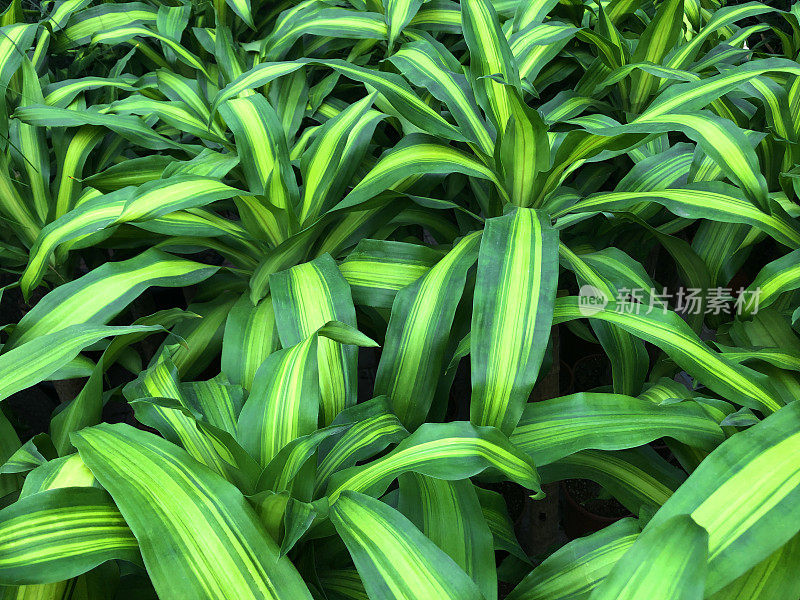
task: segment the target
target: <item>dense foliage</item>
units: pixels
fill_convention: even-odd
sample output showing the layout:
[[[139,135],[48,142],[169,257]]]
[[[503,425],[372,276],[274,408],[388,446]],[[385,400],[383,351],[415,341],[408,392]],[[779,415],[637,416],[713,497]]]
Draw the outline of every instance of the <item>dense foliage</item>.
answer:
[[[435,600],[797,600],[800,596],[800,326],[800,8],[705,0],[258,0],[12,1],[0,17],[0,311],[4,322],[0,364],[0,597],[6,599]],[[564,480],[589,480],[630,515],[562,546],[521,547],[507,503],[513,489],[524,489],[534,505]],[[605,358],[612,374],[581,391],[545,392],[562,362],[559,339]],[[45,431],[26,437],[9,405],[33,390],[57,390],[61,400]],[[108,419],[113,404],[129,406],[136,418]]]

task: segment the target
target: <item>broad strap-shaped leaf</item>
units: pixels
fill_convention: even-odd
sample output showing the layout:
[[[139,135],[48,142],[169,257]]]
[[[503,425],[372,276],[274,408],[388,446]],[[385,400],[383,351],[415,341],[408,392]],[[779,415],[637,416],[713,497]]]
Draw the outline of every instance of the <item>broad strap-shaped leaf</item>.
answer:
[[[318,578],[322,588],[330,600],[368,600],[368,596],[358,571],[354,568],[349,569],[327,570],[318,572]]]
[[[150,286],[180,287],[203,281],[217,271],[217,267],[206,265],[176,257],[156,249],[149,249],[135,257],[124,261],[107,263],[79,278],[58,287],[44,297],[22,318],[9,339],[6,348],[10,349],[44,334],[53,333],[74,324],[105,324]]]
[[[471,421],[477,425],[492,425],[509,434],[514,429],[536,381],[550,334],[553,307],[558,279],[558,232],[550,225],[549,216],[531,209],[519,208],[508,215],[487,220],[481,239],[473,305],[471,334],[472,396],[470,405]]]
[[[399,513],[380,501],[356,492],[347,491],[331,507],[331,519],[337,531],[346,544],[370,598],[374,600],[416,600],[422,598],[430,598],[460,600],[480,600],[483,596],[475,584],[454,561]]]
[[[553,463],[540,467],[541,477],[544,482],[550,482],[576,478],[592,480],[598,483],[631,512],[637,514],[644,508],[651,511],[663,505],[687,478],[685,472],[669,463],[647,445],[636,449],[614,451],[584,450],[568,456]]]
[[[377,454],[390,445],[398,442],[407,437],[408,433],[393,413],[386,397],[381,396],[345,409],[334,420],[332,426],[347,426],[346,431],[321,441],[316,477],[315,491],[323,490],[333,472],[355,465],[359,460],[363,460]]]
[[[312,222],[340,199],[342,193],[353,177],[364,156],[376,126],[386,115],[370,108],[376,96],[370,95],[347,107],[320,127],[314,141],[302,160],[302,169],[304,184],[299,214],[300,226]]]
[[[547,23],[530,25],[526,28],[511,35],[508,40],[511,51],[517,62],[520,78],[532,84],[542,72],[553,68],[557,64],[554,60],[579,30],[572,26],[558,23],[554,20]],[[559,111],[571,111],[570,106],[560,106]],[[582,100],[577,100],[575,107],[580,104]],[[518,7],[523,8],[524,4],[520,3]]]
[[[484,517],[475,487],[470,480],[447,481],[413,473],[407,473],[400,476],[399,481],[400,488],[398,510],[420,529],[424,535],[450,556],[463,571],[469,575],[486,599],[493,600],[497,598],[497,579],[491,533]]]
[[[244,390],[239,386],[228,383],[222,374],[210,380],[184,383],[180,384],[181,401],[184,406],[200,415],[203,420],[215,427],[234,435],[237,430],[237,420],[245,399]]]
[[[621,302],[615,307],[610,304],[604,309],[588,317],[615,324],[635,335],[660,347],[680,366],[699,381],[724,397],[745,406],[773,412],[781,407],[783,403],[766,377],[755,371],[727,360],[704,344],[682,319],[675,312],[655,310],[646,315],[646,310],[637,310],[631,303]],[[556,300],[554,312],[554,322],[558,323],[587,316],[581,311],[574,297]]]
[[[19,447],[5,462],[0,469],[0,473],[6,474],[19,473],[25,473],[57,457],[57,452],[48,434],[44,433],[40,433],[35,435]]]
[[[407,136],[393,148],[385,153],[378,162],[358,183],[343,200],[336,205],[332,210],[341,210],[359,205],[371,199],[386,190],[399,188],[405,180],[422,175],[445,175],[453,173],[461,173],[468,176],[492,181],[503,195],[502,186],[493,170],[471,156],[451,146],[442,144],[428,136],[420,134],[412,134]]]
[[[558,0],[532,0],[527,3],[520,3],[518,6],[514,16],[513,26],[513,30],[516,31],[523,29],[530,25],[543,22],[548,14],[558,2]]]
[[[0,87],[4,94],[11,78],[20,66],[34,40],[38,25],[23,23],[16,23],[0,27]]]
[[[107,560],[120,559],[140,563],[137,541],[107,492],[97,488],[64,487],[37,493],[20,500],[0,511],[0,584],[15,585],[57,582],[76,576]]]
[[[306,339],[327,322],[336,321],[356,327],[356,315],[348,284],[330,255],[325,254],[315,259],[270,276],[270,286],[278,332],[284,348],[295,345]],[[324,337],[317,342],[320,394],[322,404],[323,426],[331,424],[336,415],[356,400],[356,387],[357,347],[345,346]]]
[[[387,0],[385,14],[386,22],[388,29],[388,42],[390,49],[399,35],[412,19],[423,3],[423,0]]]
[[[445,47],[432,39],[422,39],[404,44],[399,51],[388,58],[408,80],[416,85],[425,88],[436,98],[445,103],[459,127],[466,132],[466,136],[477,144],[477,148],[487,156],[491,156],[494,151],[494,140],[490,131],[482,117],[466,78],[461,72],[461,66]]]
[[[765,265],[759,272],[745,293],[750,294],[757,294],[757,303],[752,302],[744,303],[742,307],[744,314],[750,314],[768,306],[777,300],[782,293],[796,289],[800,286],[800,250],[795,250]]]
[[[423,277],[400,291],[395,298],[375,381],[375,393],[389,396],[395,413],[406,428],[412,430],[424,422],[433,399],[436,384],[443,368],[444,355],[456,309],[466,281],[466,273],[477,257],[481,232],[474,232],[465,237]]]
[[[500,431],[491,427],[477,427],[465,422],[426,423],[404,440],[391,452],[383,457],[360,466],[355,466],[336,473],[331,481],[326,492],[332,504],[345,489],[377,495],[383,493],[394,479],[404,472],[415,472],[441,479],[452,480],[464,479],[490,468],[503,472],[507,477],[523,486],[540,494],[538,474],[529,458],[510,443]]]
[[[677,42],[682,30],[684,11],[684,0],[668,0],[661,3],[653,18],[638,39],[637,44],[630,58],[631,63],[647,62],[658,65]],[[629,100],[633,111],[639,112],[657,86],[658,82],[655,76],[644,71],[638,70],[632,74]]]
[[[425,246],[390,240],[362,239],[338,267],[350,286],[354,304],[380,308],[390,308],[399,290],[413,283],[428,272],[443,256],[440,251]]]
[[[227,5],[247,24],[251,27],[254,27],[253,16],[251,10],[251,4],[250,0],[226,0]]]
[[[678,216],[690,218],[702,218],[730,223],[743,223],[762,229],[780,243],[794,250],[800,245],[800,230],[795,222],[778,207],[770,215],[736,192],[735,188],[719,183],[714,184],[698,184],[690,186],[686,189],[672,189],[660,191],[626,192],[602,192],[588,197],[570,208],[558,212],[553,216],[558,217],[569,212],[598,211],[607,210],[611,211],[622,210],[645,201],[654,202],[663,206]]]
[[[192,379],[198,377],[219,354],[221,349],[225,322],[229,312],[236,300],[236,295],[225,290],[209,301],[201,303],[191,303],[187,309],[197,314],[202,318],[181,321],[173,328],[172,332],[184,340],[185,344],[176,345],[171,355],[174,363],[182,379]],[[165,340],[161,347],[167,346],[171,340]]]
[[[800,71],[800,66],[794,61],[777,58],[769,58],[761,60],[752,60],[743,65],[728,69],[717,75],[699,80],[676,84],[672,86],[658,97],[637,120],[641,122],[654,120],[673,112],[688,113],[703,108],[718,98],[753,78],[771,72],[797,75]]]
[[[249,501],[255,508],[265,528],[280,547],[281,556],[285,555],[312,525],[317,518],[324,511],[327,517],[327,504],[324,499],[318,502],[310,503],[298,500],[285,491],[278,493],[271,491],[264,491],[248,497]]]
[[[0,158],[0,199],[0,216],[11,223],[16,236],[28,247],[34,243],[41,230],[41,223],[33,214],[28,205],[20,194],[12,178],[13,174],[12,167],[4,153]]]
[[[186,450],[192,457],[244,491],[253,490],[260,472],[259,466],[252,457],[241,448],[230,433],[201,421],[179,401],[165,398],[142,398],[129,401],[139,422],[158,431],[164,438]]]
[[[108,110],[118,115],[140,115],[146,117],[151,115],[157,118],[165,125],[187,134],[216,144],[225,143],[224,131],[215,121],[210,125],[198,116],[183,101],[168,101],[154,100],[137,95],[132,95],[125,99],[114,102]]]
[[[130,43],[134,46],[140,42],[135,38],[152,38],[159,41],[161,45],[172,51],[179,61],[201,72],[204,76],[209,77],[200,58],[177,42],[169,37],[156,32],[144,26],[134,24],[132,25],[110,29],[105,28],[92,36],[92,45],[101,44],[116,45],[122,43]]]
[[[214,99],[211,111],[211,116],[215,115],[218,108],[227,101],[251,89],[261,87],[279,77],[292,73],[305,65],[300,62],[283,61],[281,62],[263,62],[254,66],[253,68],[237,77],[236,79],[220,90]]]
[[[461,5],[462,25],[464,37],[470,52],[470,71],[479,100],[499,132],[504,130],[512,113],[511,104],[508,97],[509,91],[503,83],[499,83],[490,77],[497,75],[506,83],[516,87],[520,86],[519,74],[516,62],[500,24],[498,16],[490,0],[465,0]]]
[[[704,594],[708,540],[708,533],[687,515],[678,515],[662,522],[659,527],[648,528],[642,533],[627,552],[623,555],[590,596],[590,600],[637,600],[641,598],[656,600],[702,600]]]
[[[535,203],[537,190],[536,177],[539,172],[547,170],[550,166],[550,144],[546,125],[539,113],[525,104],[516,90],[508,86],[506,93],[511,114],[502,132],[498,136],[499,147],[496,155],[498,159],[498,168],[502,173],[506,189],[509,194],[511,203],[520,207],[529,207]]]
[[[190,175],[158,180],[146,183],[136,189],[126,188],[87,201],[45,227],[40,234],[31,250],[29,262],[21,280],[22,292],[27,294],[40,282],[52,253],[60,244],[102,229],[128,222],[152,220],[174,212],[202,206],[238,195],[239,191],[215,179]],[[169,233],[178,234],[173,227]]]
[[[107,129],[130,141],[143,147],[156,150],[169,148],[176,149],[183,149],[183,145],[159,134],[154,130],[147,126],[144,120],[136,116],[64,109],[37,104],[18,108],[14,113],[14,117],[35,126],[58,127],[78,127],[88,125]]]
[[[58,219],[71,210],[75,205],[83,187],[80,181],[83,175],[83,171],[89,155],[105,136],[107,132],[101,127],[90,125],[85,125],[78,128],[69,142],[59,171],[57,189],[55,193],[55,213],[54,218]]]
[[[792,598],[800,592],[800,581],[794,576],[800,557],[800,536],[795,535],[790,541],[757,565],[715,594],[709,596],[709,600],[748,600],[756,597],[760,600],[781,600],[788,597]]]
[[[275,320],[272,297],[268,296],[254,305],[246,292],[236,302],[230,310],[226,322],[223,338],[221,358],[222,371],[232,383],[240,385],[247,390],[251,389],[257,369],[271,353],[278,349],[279,342]]]
[[[629,134],[647,134],[681,132],[699,145],[702,149],[719,167],[730,180],[739,185],[753,203],[765,207],[768,202],[768,192],[766,182],[761,170],[757,156],[745,132],[728,119],[719,117],[706,110],[687,113],[687,108],[681,106],[680,113],[660,114],[639,118],[627,125],[618,125],[610,124],[605,120],[599,123],[587,122],[587,129],[598,135],[611,136]]]
[[[183,450],[156,436],[125,425],[102,424],[73,434],[73,441],[85,462],[112,496],[129,526],[139,541],[144,562],[160,598],[192,597],[206,599],[236,598],[259,600],[266,598],[271,600],[310,599],[311,595],[296,570],[287,558],[279,558],[279,548],[262,529],[257,517],[240,492],[232,485],[193,459]]]
[[[505,551],[524,562],[529,562],[529,558],[520,545],[515,532],[515,527],[508,510],[505,498],[499,493],[484,489],[476,486],[475,488],[484,518],[492,535],[494,549]]]
[[[706,593],[714,593],[766,558],[796,534],[799,529],[790,518],[800,494],[800,472],[793,458],[795,446],[800,443],[796,425],[800,412],[800,403],[793,402],[752,427],[731,437],[703,461],[686,482],[656,514],[645,530],[658,527],[677,515],[688,515],[708,531],[708,576]]]
[[[641,531],[635,519],[625,518],[591,535],[573,540],[552,554],[523,579],[511,593],[507,596],[508,600],[587,600],[591,592],[611,570],[614,565],[631,547]]]
[[[128,2],[119,4],[105,4],[96,6],[77,12],[67,21],[60,24],[63,28],[65,24],[63,43],[69,47],[86,44],[95,32],[125,26],[134,23],[155,24],[157,20],[157,9],[140,2]]]
[[[324,325],[311,335],[297,344],[270,354],[256,372],[250,394],[241,411],[238,421],[238,441],[264,468],[288,444],[296,439],[316,432],[320,408],[320,394],[317,355],[318,337],[323,336],[342,344],[374,346],[374,342],[353,328],[344,324],[333,322]]]
[[[411,88],[400,75],[389,72],[384,72],[359,66],[346,61],[335,59],[323,61],[313,61],[330,68],[350,79],[357,81],[378,91],[388,101],[388,105],[401,116],[427,134],[446,140],[461,141],[468,141],[462,133],[420,98]]]
[[[424,4],[410,22],[410,25],[429,31],[444,31],[459,34],[461,33],[461,11],[458,3],[447,0],[430,0]]]
[[[608,248],[596,253],[577,255],[562,243],[559,249],[564,265],[575,273],[579,286],[590,285],[610,299],[620,297],[620,288],[645,290],[649,300],[654,297],[649,293],[654,286],[640,265],[621,252],[612,253],[615,248]],[[643,341],[612,323],[596,320],[589,323],[608,357],[612,367],[613,388],[616,393],[635,394],[641,390],[649,365],[649,358]],[[609,257],[609,253],[617,255]]]
[[[0,463],[3,464],[10,459],[22,444],[13,426],[0,407]],[[2,474],[0,477],[0,495],[5,496],[17,491],[21,482],[19,476],[15,474]]]
[[[740,5],[723,7],[713,12],[710,18],[702,28],[688,43],[680,45],[670,51],[665,64],[673,68],[684,68],[696,58],[704,43],[713,33],[729,26],[734,22],[776,10],[759,2],[747,2]]]
[[[80,78],[57,81],[46,86],[43,91],[44,97],[38,102],[61,108],[67,108],[78,95],[91,90],[112,88],[132,92],[138,90],[137,78],[129,74],[125,74],[119,77],[105,77],[89,76]]]
[[[46,379],[77,356],[83,349],[100,340],[112,336],[161,330],[160,326],[108,326],[79,324],[68,326],[54,333],[44,334],[28,342],[6,351],[0,357],[0,401],[17,392],[32,386]]]
[[[49,157],[45,144],[44,131],[40,128],[34,127],[18,122],[16,132],[19,139],[19,150],[24,158],[24,167],[30,187],[30,194],[35,213],[40,221],[47,222],[50,205],[50,164]],[[38,76],[30,60],[24,60],[22,66],[22,92],[20,99],[21,105],[43,102],[43,96]],[[3,78],[0,73],[0,83]]]
[[[296,195],[296,181],[289,165],[289,156],[284,133],[277,114],[264,96],[255,94],[232,99],[219,107],[220,113],[234,134],[238,154],[245,173],[250,193],[257,195],[267,194],[272,204],[281,209],[288,210],[292,205],[292,200]]]
[[[670,437],[692,446],[711,451],[725,439],[722,430],[700,404],[691,401],[659,406],[648,400],[642,400],[628,396],[586,392],[527,404],[520,422],[510,437],[511,442],[530,455],[537,465],[547,464],[581,450],[590,449],[612,450],[636,447],[662,437]]]
[[[309,434],[316,429],[320,405],[319,379],[317,365],[317,336],[311,336],[302,342],[269,355],[256,372],[248,400],[243,406],[238,423],[238,442],[264,467],[286,444],[299,437]]]
[[[304,35],[333,36],[348,39],[364,39],[371,40],[387,38],[387,29],[385,21],[379,14],[363,11],[357,11],[340,8],[321,8],[325,6],[320,4],[320,8],[315,7],[307,11],[299,11],[293,14],[285,21],[287,27],[277,26],[273,34],[264,41],[264,52],[269,59],[282,57],[298,38]]]
[[[63,488],[86,487],[100,488],[99,483],[77,453],[50,460],[30,471],[26,476],[20,495],[20,499],[43,491]]]
[[[50,430],[54,445],[61,456],[74,451],[69,440],[69,434],[80,429],[84,426],[94,425],[101,422],[102,416],[103,400],[102,395],[104,366],[102,360],[95,368],[78,395],[65,407],[51,418],[50,425]]]
[[[283,447],[263,470],[257,484],[256,491],[269,490],[276,492],[290,491],[293,497],[311,500],[312,485],[311,477],[300,473],[304,466],[314,467],[308,462],[320,444],[328,438],[344,431],[347,427],[341,426],[333,426],[318,429],[307,435],[295,439]]]

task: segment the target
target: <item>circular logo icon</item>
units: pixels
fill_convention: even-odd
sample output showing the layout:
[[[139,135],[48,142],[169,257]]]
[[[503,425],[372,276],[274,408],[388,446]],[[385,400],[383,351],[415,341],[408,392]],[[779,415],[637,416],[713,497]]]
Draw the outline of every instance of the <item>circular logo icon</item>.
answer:
[[[608,305],[609,299],[603,291],[591,285],[582,285],[579,292],[578,301],[579,312],[585,316],[590,316],[599,313]]]

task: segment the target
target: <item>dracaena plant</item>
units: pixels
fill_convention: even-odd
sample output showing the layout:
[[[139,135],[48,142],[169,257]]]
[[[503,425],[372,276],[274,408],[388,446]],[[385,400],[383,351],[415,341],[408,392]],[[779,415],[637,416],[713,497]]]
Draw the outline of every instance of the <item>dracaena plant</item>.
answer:
[[[1,15],[0,82],[4,90],[0,262],[12,290],[34,306],[8,328],[0,356],[0,401],[43,381],[85,377],[79,393],[54,411],[48,430],[23,443],[1,412],[0,590],[4,598],[267,598],[496,599],[502,582],[513,599],[796,598],[798,483],[796,463],[800,350],[796,332],[799,236],[795,187],[800,116],[797,14],[754,2],[729,6],[706,0],[379,2],[92,2],[67,0],[32,8],[16,1]],[[497,481],[512,481],[538,502],[543,484],[574,478],[592,479],[634,515],[558,549],[522,550]],[[558,357],[554,326],[601,349],[612,366],[611,385],[532,402],[531,395]],[[760,300],[738,312],[708,311],[735,277]],[[700,311],[680,313],[657,292],[666,282],[700,290]],[[381,356],[367,395],[357,393],[359,347],[379,347]],[[103,404],[112,398],[127,401],[139,425],[102,423]],[[143,316],[139,304],[155,286],[185,290],[188,305],[173,295]],[[606,308],[585,312],[573,292],[584,285],[607,299]],[[466,398],[451,390],[461,362],[471,378]],[[670,460],[647,445],[664,437]]]

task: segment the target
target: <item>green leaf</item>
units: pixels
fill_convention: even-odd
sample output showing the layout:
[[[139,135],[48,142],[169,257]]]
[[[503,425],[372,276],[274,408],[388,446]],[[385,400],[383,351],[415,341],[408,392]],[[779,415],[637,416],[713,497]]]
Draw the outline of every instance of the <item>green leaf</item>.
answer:
[[[477,600],[484,598],[478,588],[453,560],[396,511],[379,501],[359,493],[347,491],[331,507],[331,519],[351,554],[370,598],[377,600],[415,600],[421,598],[430,598],[460,600]]]
[[[76,238],[127,222],[139,222],[158,218],[176,211],[203,206],[219,200],[231,198],[240,191],[209,177],[187,176],[178,176],[145,183],[137,189],[125,188],[87,201],[45,227],[40,234],[30,252],[30,259],[21,280],[22,292],[27,295],[38,285],[48,266],[48,261],[58,246]],[[171,233],[176,233],[173,225]]]
[[[399,477],[400,491],[398,509],[429,539],[454,560],[457,565],[471,578],[486,600],[494,600],[497,596],[497,578],[490,530],[484,518],[474,484],[467,480],[447,481],[413,473],[406,473]]]
[[[456,480],[471,477],[489,468],[500,471],[513,481],[540,494],[539,478],[530,459],[511,444],[499,430],[491,427],[477,427],[465,422],[426,423],[404,440],[391,452],[385,456],[364,465],[351,467],[335,474],[328,487],[326,494],[333,504],[345,489],[377,495],[385,491],[392,481],[402,473],[413,472],[441,479]]]
[[[326,253],[314,260],[271,275],[270,286],[278,332],[284,348],[300,343],[329,321],[336,321],[356,327],[356,314],[348,285],[331,256]],[[329,425],[340,411],[356,402],[356,387],[357,347],[340,344],[324,337],[317,342],[317,358],[323,425]]]
[[[634,519],[625,518],[591,535],[573,540],[549,556],[519,583],[515,589],[507,596],[507,600],[587,600],[590,594],[610,571],[619,559],[630,549],[640,532],[639,527]]]
[[[376,125],[387,116],[370,108],[376,97],[372,94],[347,107],[320,127],[313,143],[302,159],[302,170],[304,182],[299,218],[301,226],[312,222],[338,201],[345,188],[351,181],[366,152]]]
[[[110,336],[161,330],[159,326],[110,326],[79,324],[67,326],[54,333],[45,334],[4,352],[0,357],[0,401],[17,392],[32,386],[46,379],[77,356],[81,350],[100,340]]]
[[[178,598],[189,594],[195,598],[223,600],[227,598],[284,600],[311,599],[311,595],[296,570],[287,558],[279,558],[279,549],[262,528],[257,517],[240,492],[232,485],[193,459],[183,450],[156,436],[125,425],[102,424],[73,434],[72,440],[87,465],[113,497],[126,521],[138,539],[149,575],[160,598]]]
[[[384,450],[388,445],[396,443],[407,437],[408,433],[393,413],[385,397],[381,396],[348,408],[339,413],[333,422],[332,427],[347,426],[347,431],[321,441],[319,456],[320,460],[316,472],[316,480],[315,491],[323,490],[333,472],[353,466],[359,461],[370,457]]]
[[[515,89],[509,87],[507,94],[511,115],[499,137],[499,146],[497,154],[499,170],[503,173],[505,186],[509,193],[511,203],[520,207],[529,207],[535,202],[537,189],[535,183],[537,174],[550,168],[550,145],[546,125],[539,113],[525,104]]]
[[[529,454],[537,465],[548,464],[581,450],[592,449],[612,450],[636,447],[662,437],[673,438],[691,446],[711,451],[724,440],[724,434],[719,426],[700,405],[694,402],[684,402],[659,406],[650,401],[614,394],[580,393],[553,399],[527,404],[519,424],[510,437],[510,441]]]
[[[394,301],[386,335],[386,340],[376,375],[375,393],[388,396],[399,419],[411,431],[424,422],[431,405],[435,388],[443,367],[444,354],[455,312],[465,285],[466,273],[477,257],[480,232],[475,232],[465,237],[423,277],[400,291]]]
[[[472,395],[470,407],[471,421],[477,425],[492,425],[508,433],[514,429],[536,381],[550,334],[553,307],[558,279],[558,233],[550,224],[548,216],[531,209],[520,208],[510,214],[487,220],[481,240],[473,304],[471,337]]]
[[[292,205],[292,200],[296,194],[296,181],[289,165],[288,149],[282,127],[277,114],[265,97],[256,94],[232,99],[219,106],[220,113],[234,134],[238,154],[245,173],[249,189],[252,194],[259,195],[267,194],[272,204],[281,209],[288,210]]]
[[[238,423],[238,441],[264,468],[282,448],[295,439],[311,433],[316,430],[320,404],[320,392],[317,362],[317,335],[312,335],[296,345],[271,353],[256,371],[249,397],[242,408]]]
[[[466,78],[461,72],[461,67],[445,47],[432,40],[424,39],[405,44],[388,59],[412,83],[427,90],[436,98],[445,103],[457,124],[485,155],[491,156],[494,150],[494,141],[492,135],[482,117]]]
[[[708,540],[708,533],[687,515],[679,515],[662,522],[659,527],[648,527],[638,538],[630,549],[623,555],[590,596],[590,600],[632,600],[644,597],[656,600],[702,600],[704,594]]]
[[[104,324],[115,316],[150,286],[180,287],[203,281],[217,271],[216,267],[182,259],[155,249],[149,249],[135,257],[124,261],[106,263],[82,277],[60,286],[41,299],[20,321],[6,344],[6,349],[15,348],[42,335],[54,333],[72,325],[85,324]]]
[[[794,402],[754,426],[731,437],[703,461],[686,482],[656,514],[645,530],[654,529],[677,515],[688,515],[708,531],[708,574],[706,593],[714,593],[766,558],[797,533],[790,516],[800,489],[800,475],[792,456],[792,449],[798,442],[795,425],[800,413],[800,403]]]
[[[668,0],[661,3],[653,18],[638,39],[637,45],[630,58],[632,63],[646,62],[659,65],[669,51],[673,49],[682,31],[684,11],[684,0]],[[637,71],[632,74],[629,100],[633,110],[639,113],[657,86],[658,82],[655,76],[643,71]]]
[[[541,476],[544,482],[550,482],[576,478],[589,479],[598,483],[629,510],[635,514],[644,509],[651,512],[664,504],[686,479],[684,471],[670,464],[648,446],[635,449],[612,451],[584,450],[568,456],[553,463],[540,467]]]
[[[107,560],[121,559],[133,562],[140,562],[137,540],[107,493],[97,488],[84,488],[66,487],[37,493],[20,500],[0,511],[0,584],[13,585],[56,582],[76,576]]]
[[[271,353],[278,349],[279,343],[274,315],[273,303],[270,295],[254,306],[251,301],[248,294],[243,294],[230,309],[226,322],[223,338],[221,359],[222,371],[232,383],[240,385],[247,390],[251,389],[256,370]]]
[[[635,335],[660,347],[680,366],[699,381],[724,397],[745,406],[773,412],[782,406],[782,402],[772,388],[767,378],[753,370],[730,362],[704,344],[700,339],[675,312],[655,310],[648,314],[644,311],[637,311],[628,303],[622,302],[608,305],[605,309],[588,316],[615,324]],[[553,320],[558,323],[585,316],[573,297],[556,300]]]
[[[461,4],[462,24],[464,37],[470,52],[470,72],[479,101],[492,119],[498,132],[503,132],[513,111],[509,97],[509,90],[503,83],[499,83],[490,77],[497,75],[506,83],[516,87],[521,86],[517,65],[501,26],[496,11],[489,0],[466,0]]]
[[[761,600],[781,600],[788,597],[793,597],[800,592],[800,583],[794,575],[800,556],[800,536],[796,535],[786,544],[777,550],[766,559],[713,595],[709,596],[709,600],[744,600],[757,597]]]
[[[362,239],[338,267],[350,286],[354,304],[377,308],[390,308],[399,290],[413,283],[428,272],[443,256],[438,250],[415,244],[388,240]]]

